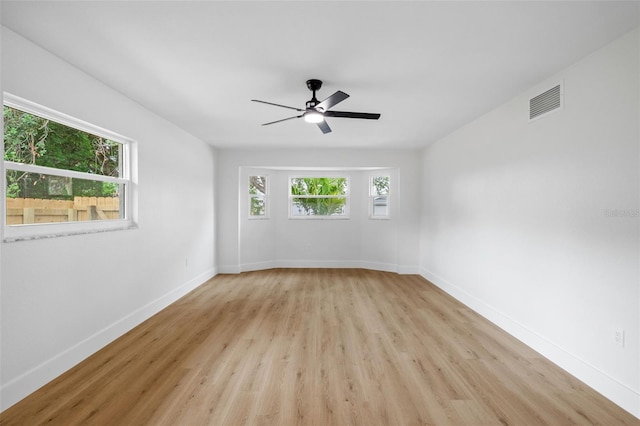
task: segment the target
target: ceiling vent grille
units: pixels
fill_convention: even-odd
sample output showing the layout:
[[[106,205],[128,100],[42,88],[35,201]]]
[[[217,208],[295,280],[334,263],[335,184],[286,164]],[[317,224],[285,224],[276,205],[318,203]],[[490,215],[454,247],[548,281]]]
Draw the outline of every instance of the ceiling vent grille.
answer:
[[[562,84],[560,83],[550,89],[534,97],[529,100],[529,121],[534,120],[549,113],[559,109],[562,107]]]

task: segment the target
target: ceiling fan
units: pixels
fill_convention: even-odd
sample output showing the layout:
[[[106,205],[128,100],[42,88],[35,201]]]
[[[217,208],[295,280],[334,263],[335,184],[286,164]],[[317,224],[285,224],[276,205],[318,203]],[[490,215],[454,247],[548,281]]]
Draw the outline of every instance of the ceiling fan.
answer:
[[[312,99],[306,102],[306,108],[302,109],[264,101],[252,99],[252,101],[295,110],[302,113],[302,114],[262,124],[264,126],[273,124],[293,119],[304,118],[306,122],[316,123],[320,129],[325,134],[331,132],[331,129],[324,119],[327,117],[335,117],[379,120],[380,114],[376,113],[347,112],[341,111],[334,111],[328,110],[332,107],[348,98],[350,96],[342,91],[338,91],[322,101],[318,101],[316,97],[316,92],[322,87],[322,80],[310,79],[306,83],[309,90],[313,92]]]

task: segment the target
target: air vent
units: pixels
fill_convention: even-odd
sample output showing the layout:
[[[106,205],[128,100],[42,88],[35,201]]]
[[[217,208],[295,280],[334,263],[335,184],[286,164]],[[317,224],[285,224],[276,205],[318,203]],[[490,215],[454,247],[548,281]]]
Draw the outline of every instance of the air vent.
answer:
[[[548,90],[534,97],[529,100],[529,121],[533,120],[545,115],[562,107],[562,85],[561,83]]]

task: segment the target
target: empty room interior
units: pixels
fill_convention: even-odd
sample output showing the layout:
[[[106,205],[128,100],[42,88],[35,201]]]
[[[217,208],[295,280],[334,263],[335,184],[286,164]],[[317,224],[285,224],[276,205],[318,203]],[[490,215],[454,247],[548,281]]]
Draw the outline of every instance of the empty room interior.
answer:
[[[640,425],[640,2],[630,1],[17,1],[0,2],[1,46],[0,87],[3,99],[2,224],[0,250],[0,424],[299,425]]]

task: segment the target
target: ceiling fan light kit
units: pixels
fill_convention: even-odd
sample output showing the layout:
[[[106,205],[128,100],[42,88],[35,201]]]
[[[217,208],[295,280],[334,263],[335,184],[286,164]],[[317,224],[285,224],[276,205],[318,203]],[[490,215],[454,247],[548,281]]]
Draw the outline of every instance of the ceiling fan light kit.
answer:
[[[306,122],[311,123],[319,123],[324,120],[324,116],[320,113],[316,111],[308,111],[304,114],[304,118]]]
[[[309,79],[306,83],[309,90],[312,91],[312,99],[306,102],[306,108],[302,109],[274,103],[253,99],[252,101],[294,110],[302,113],[302,114],[262,124],[263,126],[303,117],[306,122],[317,124],[320,130],[325,134],[331,132],[331,129],[325,120],[325,117],[337,117],[346,118],[369,119],[376,120],[380,118],[380,113],[367,113],[336,111],[329,111],[330,108],[343,101],[350,96],[344,92],[338,91],[321,102],[316,99],[316,92],[322,87],[322,81],[317,79]]]

